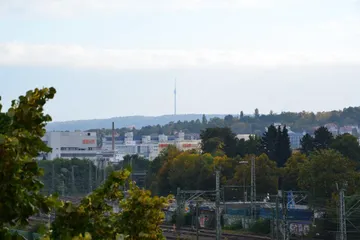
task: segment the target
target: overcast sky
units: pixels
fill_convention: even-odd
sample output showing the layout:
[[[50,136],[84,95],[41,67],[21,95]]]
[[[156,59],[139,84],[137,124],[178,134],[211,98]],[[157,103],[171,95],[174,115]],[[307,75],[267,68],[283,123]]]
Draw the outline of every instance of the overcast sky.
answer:
[[[45,86],[55,86],[59,93],[46,109],[56,121],[134,115],[160,115],[173,113],[173,97],[174,79],[177,78],[178,92],[178,113],[238,113],[242,110],[251,114],[257,106],[261,113],[305,110],[320,111],[360,105],[360,0],[0,0],[0,94],[6,107],[11,100],[31,88]]]

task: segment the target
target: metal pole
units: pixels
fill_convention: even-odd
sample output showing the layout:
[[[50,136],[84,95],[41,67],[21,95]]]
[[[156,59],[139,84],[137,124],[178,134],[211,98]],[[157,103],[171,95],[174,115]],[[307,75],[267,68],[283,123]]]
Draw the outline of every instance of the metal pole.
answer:
[[[347,235],[346,220],[345,203],[345,191],[344,186],[342,186],[339,193],[340,202],[339,206],[340,228],[340,240],[347,240]]]
[[[276,239],[279,240],[280,240],[279,231],[280,224],[279,217],[279,195],[276,195],[276,214],[275,212],[276,216]]]
[[[196,240],[199,240],[199,204],[200,203],[196,202]]]
[[[93,192],[92,191],[92,163],[90,159],[89,161],[89,193]]]
[[[103,170],[104,180],[104,184],[106,180],[106,170],[105,157],[103,160]]]
[[[251,216],[253,221],[257,220],[256,219],[256,172],[255,161],[255,157],[252,157],[251,162]]]
[[[95,189],[98,185],[98,173],[99,165],[99,161],[97,158],[96,162],[95,171]]]
[[[131,183],[133,180],[133,170],[134,172],[133,167],[133,157],[130,157],[130,164],[131,172],[130,177]]]
[[[54,162],[52,162],[52,195],[55,191],[55,169]]]
[[[75,166],[72,166],[72,174],[71,172],[72,180],[72,196],[75,192],[75,179],[74,170]]]
[[[216,240],[220,240],[221,238],[221,230],[220,213],[220,171],[218,170],[216,170]]]

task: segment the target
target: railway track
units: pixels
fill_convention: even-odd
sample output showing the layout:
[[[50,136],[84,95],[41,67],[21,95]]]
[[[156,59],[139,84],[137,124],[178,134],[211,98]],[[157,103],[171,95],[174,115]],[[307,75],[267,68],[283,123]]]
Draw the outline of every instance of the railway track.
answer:
[[[196,230],[195,230],[191,228],[185,227],[177,231],[176,235],[173,230],[172,226],[162,225],[161,227],[163,230],[164,235],[168,239],[177,239],[177,234],[180,238],[187,239],[196,239]],[[268,237],[252,235],[239,234],[223,233],[222,234],[222,239],[235,240],[270,240],[270,238]],[[216,231],[208,229],[199,229],[199,239],[205,239],[203,240],[211,239],[215,239],[216,233]]]

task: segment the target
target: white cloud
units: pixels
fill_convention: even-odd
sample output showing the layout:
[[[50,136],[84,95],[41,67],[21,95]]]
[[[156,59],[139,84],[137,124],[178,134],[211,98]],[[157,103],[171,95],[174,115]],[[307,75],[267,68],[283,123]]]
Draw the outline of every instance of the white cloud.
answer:
[[[360,56],[359,51],[354,50],[349,52],[341,51],[300,51],[269,52],[251,51],[243,49],[238,49],[233,51],[208,49],[188,50],[154,49],[146,50],[107,49],[85,48],[81,46],[47,45],[36,45],[17,43],[0,43],[0,65],[5,66],[45,66],[81,68],[111,69],[115,70],[134,69],[159,69],[182,68],[204,68],[211,67],[228,68],[247,67],[251,66],[258,67],[276,67],[280,66],[319,65],[346,64],[360,64]]]
[[[76,16],[84,14],[107,14],[131,11],[151,11],[149,12],[159,11],[209,9],[218,9],[251,8],[264,8],[273,6],[280,3],[286,3],[286,0],[0,0],[0,13],[5,14],[10,13],[24,15],[40,15],[64,17],[65,16]]]

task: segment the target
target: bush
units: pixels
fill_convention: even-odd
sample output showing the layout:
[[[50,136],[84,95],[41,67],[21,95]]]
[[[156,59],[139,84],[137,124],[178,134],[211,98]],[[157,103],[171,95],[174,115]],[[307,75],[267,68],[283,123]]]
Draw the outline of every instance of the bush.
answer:
[[[242,222],[241,221],[237,221],[237,222],[229,226],[224,227],[225,230],[242,230],[243,228]]]
[[[271,230],[271,224],[270,220],[259,220],[255,222],[249,229],[250,232],[259,234],[263,234],[265,235],[270,234]]]

